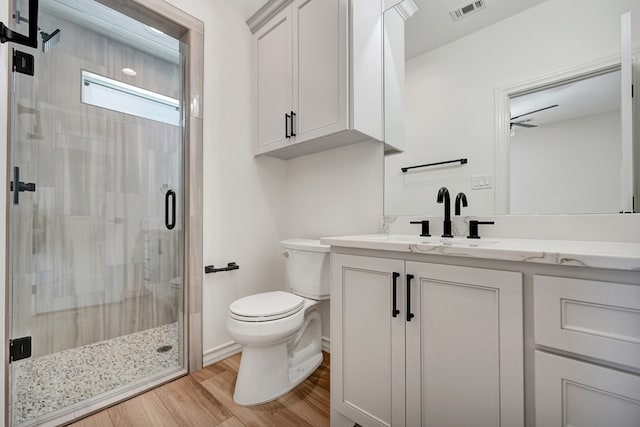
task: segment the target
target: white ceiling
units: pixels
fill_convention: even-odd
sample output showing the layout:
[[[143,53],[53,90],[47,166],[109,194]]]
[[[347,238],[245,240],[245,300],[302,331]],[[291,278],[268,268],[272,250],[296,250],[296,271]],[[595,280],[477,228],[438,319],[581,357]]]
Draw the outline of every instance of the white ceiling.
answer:
[[[620,81],[621,75],[620,70],[563,85],[557,86],[510,99],[511,117],[527,114],[514,121],[526,120],[527,124],[539,126],[555,122],[564,121],[599,114],[603,114],[620,110],[621,85]],[[530,114],[525,113],[547,107],[552,105],[559,105],[557,107]]]
[[[486,7],[474,13],[468,15],[457,21],[453,21],[449,14],[449,11],[468,4],[472,0],[413,0],[419,9],[417,13],[406,22],[406,58],[409,59],[446,44],[470,34],[546,1],[547,0],[485,0]]]

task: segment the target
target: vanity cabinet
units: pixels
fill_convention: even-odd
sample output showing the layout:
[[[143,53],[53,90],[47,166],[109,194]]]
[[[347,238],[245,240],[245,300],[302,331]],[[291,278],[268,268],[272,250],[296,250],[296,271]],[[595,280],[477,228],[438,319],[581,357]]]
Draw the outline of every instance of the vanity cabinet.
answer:
[[[605,282],[575,278],[534,275],[535,338],[538,349],[535,353],[535,378],[536,426],[562,425],[591,426],[625,426],[640,425],[640,328],[640,286],[631,284]],[[564,352],[584,358],[589,361],[581,361],[569,356]],[[548,352],[562,353],[557,355]]]
[[[334,253],[332,257],[331,321],[332,351],[332,408],[362,426],[462,426],[497,425],[522,426],[524,422],[523,397],[522,273]]]
[[[254,34],[256,100],[255,105],[255,138],[254,155],[264,154],[285,159],[291,158],[366,140],[383,140],[383,55],[382,0],[314,0],[272,1],[267,4],[286,4],[284,8],[259,27]]]
[[[535,355],[536,382],[535,387],[536,415],[536,425],[542,427],[552,426],[609,427],[627,427],[640,425],[640,377],[629,373],[536,350]]]

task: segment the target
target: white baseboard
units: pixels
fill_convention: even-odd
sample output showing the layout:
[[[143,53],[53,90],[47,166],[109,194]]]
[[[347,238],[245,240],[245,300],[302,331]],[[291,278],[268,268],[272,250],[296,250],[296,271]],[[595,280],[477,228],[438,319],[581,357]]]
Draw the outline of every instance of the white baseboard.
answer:
[[[207,366],[227,358],[238,353],[242,351],[242,346],[233,341],[229,342],[214,348],[208,350],[203,353],[203,366]]]
[[[322,337],[322,350],[328,353],[331,353],[330,349],[331,343],[330,344],[330,339],[325,337]]]
[[[227,358],[241,352],[242,346],[232,341],[208,350],[203,353],[203,366],[207,366]],[[330,354],[330,339],[322,336],[322,350]]]

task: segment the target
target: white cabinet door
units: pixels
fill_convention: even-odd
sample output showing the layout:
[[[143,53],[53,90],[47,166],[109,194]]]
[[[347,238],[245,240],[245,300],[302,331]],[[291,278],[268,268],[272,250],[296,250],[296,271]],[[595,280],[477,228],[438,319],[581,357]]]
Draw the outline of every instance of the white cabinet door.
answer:
[[[256,103],[256,118],[257,122],[256,151],[258,153],[286,146],[292,139],[285,137],[290,131],[290,122],[285,115],[293,110],[292,101],[293,76],[292,61],[292,13],[290,8],[286,8],[255,34],[256,67],[255,65],[257,98]]]
[[[364,427],[373,426],[404,426],[404,386],[404,348],[405,338],[404,333],[403,282],[404,262],[399,260],[332,254],[331,317],[332,357],[331,380],[331,399],[332,411],[336,410]],[[396,306],[400,313],[393,314],[393,290],[394,275],[396,279]]]
[[[346,87],[348,74],[346,56],[347,3],[343,0],[300,0],[293,6],[294,20],[293,55],[294,71],[294,132],[296,136],[296,142],[301,142],[347,129],[347,102]]]
[[[640,377],[635,375],[547,353],[536,351],[535,359],[536,401],[536,425],[540,427],[627,427],[640,425]]]
[[[406,262],[407,281],[413,276],[407,288],[411,312],[415,315],[406,325],[407,426],[457,427],[520,426],[524,425],[522,306],[522,273],[413,262]]]

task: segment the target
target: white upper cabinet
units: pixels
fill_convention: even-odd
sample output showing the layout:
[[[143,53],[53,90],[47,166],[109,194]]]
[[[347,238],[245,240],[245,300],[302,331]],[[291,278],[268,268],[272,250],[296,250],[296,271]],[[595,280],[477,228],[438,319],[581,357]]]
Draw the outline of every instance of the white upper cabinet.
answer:
[[[254,153],[287,159],[367,140],[383,140],[383,89],[382,0],[271,0],[247,22],[254,33],[256,98],[255,107],[255,138]]]
[[[290,114],[293,108],[292,99],[293,76],[292,71],[292,14],[290,9],[286,9],[275,17],[255,34],[257,91],[257,150],[267,149],[272,146],[285,143],[285,131],[290,124],[285,114]]]
[[[306,141],[346,129],[346,100],[345,96],[346,84],[346,46],[341,39],[341,31],[344,27],[341,23],[341,2],[336,0],[309,0],[294,2],[294,44],[293,56],[295,67],[293,92],[295,136],[297,143]]]

